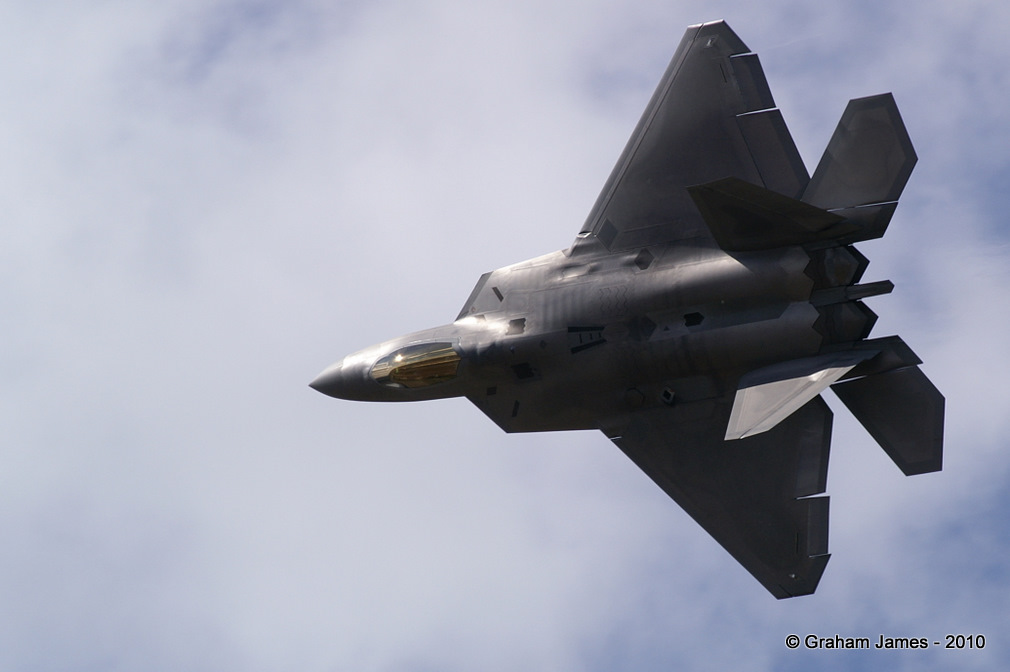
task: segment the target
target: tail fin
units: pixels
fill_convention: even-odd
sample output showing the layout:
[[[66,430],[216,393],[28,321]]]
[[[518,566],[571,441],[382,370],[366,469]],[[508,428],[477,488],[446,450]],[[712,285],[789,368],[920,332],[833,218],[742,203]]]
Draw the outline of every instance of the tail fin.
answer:
[[[830,384],[837,395],[907,476],[942,469],[944,398],[917,366],[922,361],[897,337],[866,341],[877,317],[860,299],[890,292],[894,285],[888,281],[857,285],[869,261],[850,243],[882,237],[918,158],[891,93],[850,100],[814,174],[798,200],[733,177],[687,188],[717,243],[727,251],[763,250],[790,245],[804,245],[811,260],[805,272],[813,281],[811,302],[821,314],[813,326],[823,337],[822,357],[788,363],[789,369],[753,372],[770,379],[742,380],[727,431],[726,440],[765,431]],[[845,354],[853,360],[843,367],[834,360]],[[800,365],[813,367],[814,377]]]
[[[829,347],[830,351],[836,350],[853,355],[860,352],[872,354],[841,377],[831,388],[850,411],[906,475],[928,473],[942,470],[945,399],[920,369],[921,360],[898,335]]]
[[[917,157],[892,95],[888,93],[854,100],[849,102],[821,159],[801,198],[804,202],[826,210],[837,210],[897,202],[917,161]]]
[[[890,93],[850,100],[813,176],[806,185],[799,200],[733,177],[689,187],[689,191],[719,246],[730,251],[758,250],[790,245],[819,246],[825,244],[846,245],[883,236],[917,160],[916,154],[893,97]]]
[[[831,388],[906,476],[942,470],[944,413],[944,397],[916,365],[833,384]]]

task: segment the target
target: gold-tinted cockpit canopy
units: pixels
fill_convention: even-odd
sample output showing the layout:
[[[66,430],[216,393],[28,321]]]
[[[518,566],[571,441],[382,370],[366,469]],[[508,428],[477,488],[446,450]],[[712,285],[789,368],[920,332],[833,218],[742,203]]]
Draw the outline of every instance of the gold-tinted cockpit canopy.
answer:
[[[412,345],[401,348],[381,358],[373,365],[370,374],[373,379],[382,384],[397,387],[418,388],[448,381],[456,378],[461,357],[449,342],[433,342]]]

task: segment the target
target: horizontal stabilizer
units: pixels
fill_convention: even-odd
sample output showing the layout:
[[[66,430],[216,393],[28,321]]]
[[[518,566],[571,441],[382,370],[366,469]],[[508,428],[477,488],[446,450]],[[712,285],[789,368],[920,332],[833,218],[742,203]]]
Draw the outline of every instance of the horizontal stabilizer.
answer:
[[[764,188],[738,178],[731,177],[704,184],[692,186],[687,189],[713,237],[722,249],[729,251],[753,251],[796,245],[808,245],[816,247],[851,243],[881,237],[884,233],[896,207],[895,203],[882,204],[830,211]]]
[[[893,97],[888,93],[850,101],[802,197],[803,202],[828,210],[897,202],[918,159]]]
[[[875,353],[871,358],[865,360],[839,379],[840,381],[883,373],[897,369],[915,366],[923,362],[899,336],[890,336],[873,339],[869,339],[846,345],[845,351],[854,350],[871,351]]]
[[[942,470],[944,411],[945,399],[917,365],[833,384],[832,388],[840,399],[905,474],[912,475]]]
[[[880,238],[884,235],[897,207],[897,202],[884,203],[850,208],[831,210],[832,214],[844,217],[851,226],[852,232],[844,234],[838,237],[836,242],[840,244],[847,244]]]
[[[785,362],[753,371],[741,378],[727,426],[725,440],[735,440],[763,433],[773,428],[823,391],[860,363],[875,356],[876,351],[852,351],[835,353]]]
[[[856,228],[844,224],[846,218],[737,178],[725,178],[714,182],[689,187],[688,191],[697,206],[717,243],[725,250],[736,251],[770,249],[791,245],[799,245],[852,233]]]

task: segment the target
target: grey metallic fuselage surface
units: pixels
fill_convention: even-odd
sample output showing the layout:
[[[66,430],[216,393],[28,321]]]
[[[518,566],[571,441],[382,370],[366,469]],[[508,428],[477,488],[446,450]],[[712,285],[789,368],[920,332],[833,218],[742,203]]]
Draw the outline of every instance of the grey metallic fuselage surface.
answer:
[[[830,387],[906,475],[941,470],[944,399],[919,368],[920,361],[898,336],[868,339],[876,317],[861,299],[892,291],[889,280],[859,284],[869,262],[852,244],[883,235],[917,157],[890,93],[850,101],[818,167],[810,177],[773,100],[758,59],[723,22],[691,25],[591,213],[570,247],[482,275],[454,322],[397,338],[351,354],[322,372],[311,385],[329,396],[360,401],[410,401],[465,396],[506,432],[600,429],[779,599],[814,592],[827,562],[828,499],[825,492],[832,414],[819,395]]]

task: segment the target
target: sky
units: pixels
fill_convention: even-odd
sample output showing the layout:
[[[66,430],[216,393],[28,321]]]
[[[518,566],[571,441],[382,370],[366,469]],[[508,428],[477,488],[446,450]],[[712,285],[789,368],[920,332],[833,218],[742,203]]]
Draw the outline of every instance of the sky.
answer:
[[[0,6],[0,670],[269,670],[417,672],[467,670],[806,670],[992,670],[1010,664],[1006,607],[1010,599],[1010,477],[1004,437],[1010,425],[1003,383],[1010,377],[1006,288],[1009,284],[1010,72],[1010,5],[993,1],[841,1],[825,6],[791,0],[418,2],[177,0],[173,3],[53,0]],[[894,294],[868,300],[880,317],[873,335],[901,334],[948,402],[943,472],[906,479],[830,393],[836,419],[829,476],[832,557],[816,595],[778,602],[598,432],[506,435],[465,400],[383,405],[337,401],[306,386],[328,364],[365,345],[453,320],[480,273],[570,245],[688,25],[722,17],[757,54],[807,167],[814,168],[848,99],[892,90],[920,159],[885,238],[858,246],[871,261],[865,281],[893,280]],[[924,637],[942,644],[924,651],[832,651],[785,647],[787,635]],[[944,650],[947,635],[984,635],[985,649]]]

